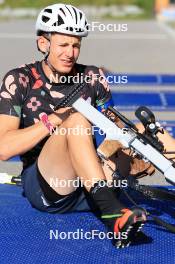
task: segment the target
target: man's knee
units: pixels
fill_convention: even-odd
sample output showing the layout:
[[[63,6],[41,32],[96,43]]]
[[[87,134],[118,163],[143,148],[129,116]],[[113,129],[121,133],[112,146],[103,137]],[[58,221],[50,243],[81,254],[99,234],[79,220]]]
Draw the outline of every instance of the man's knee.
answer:
[[[76,112],[72,114],[71,114],[67,120],[65,121],[65,125],[69,127],[77,127],[77,125],[82,125],[80,126],[91,128],[91,124],[90,123],[81,113],[77,112]]]

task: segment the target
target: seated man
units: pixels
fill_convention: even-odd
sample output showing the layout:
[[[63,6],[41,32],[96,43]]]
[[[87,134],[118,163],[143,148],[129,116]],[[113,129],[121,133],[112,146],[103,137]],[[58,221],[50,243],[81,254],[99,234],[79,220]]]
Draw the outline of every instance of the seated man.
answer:
[[[61,108],[56,111],[53,110],[62,98],[75,89],[76,85],[72,77],[79,75],[89,76],[89,81],[83,87],[81,96],[88,101],[95,107],[101,110],[112,103],[111,94],[106,82],[102,82],[92,76],[102,77],[103,73],[99,68],[76,63],[79,56],[82,37],[88,36],[88,24],[84,12],[70,5],[56,4],[47,7],[41,11],[37,19],[36,26],[37,42],[38,48],[44,55],[44,59],[9,71],[5,76],[1,85],[0,98],[0,160],[6,160],[15,155],[20,155],[23,162],[22,181],[24,193],[31,205],[39,210],[51,213],[66,213],[76,211],[98,210],[105,225],[117,235],[121,232],[126,232],[127,238],[116,241],[118,247],[128,246],[137,232],[146,221],[146,214],[144,210],[136,207],[129,209],[119,201],[116,194],[117,190],[107,184],[112,179],[111,172],[99,162],[94,143],[92,133],[72,133],[73,129],[78,127],[86,131],[91,131],[91,124],[79,113],[70,108]],[[83,186],[75,187],[74,183],[78,176]],[[57,126],[60,133],[51,133]],[[63,181],[70,184],[60,185]]]

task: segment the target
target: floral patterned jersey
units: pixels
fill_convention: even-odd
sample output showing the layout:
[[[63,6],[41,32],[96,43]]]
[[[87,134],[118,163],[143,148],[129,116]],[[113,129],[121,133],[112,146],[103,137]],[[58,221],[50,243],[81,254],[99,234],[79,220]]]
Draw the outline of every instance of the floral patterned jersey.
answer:
[[[40,113],[44,113],[49,114],[53,113],[54,106],[58,104],[60,99],[67,95],[71,90],[75,88],[75,82],[61,83],[55,83],[50,81],[45,74],[42,68],[42,63],[39,61],[33,63],[24,65],[8,72],[3,79],[0,90],[0,114],[10,115],[20,118],[20,128],[28,127],[38,122]],[[83,98],[88,99],[91,104],[96,107],[102,107],[104,106],[98,102],[111,102],[111,95],[107,83],[96,78],[92,78],[97,74],[100,76],[104,76],[102,70],[94,66],[88,66],[79,64],[75,64],[72,72],[73,76],[77,75],[90,76],[90,82],[86,83],[83,89]],[[48,137],[47,137],[39,143],[33,148],[20,156],[23,163],[23,167],[24,169],[33,163],[37,158],[42,148]]]

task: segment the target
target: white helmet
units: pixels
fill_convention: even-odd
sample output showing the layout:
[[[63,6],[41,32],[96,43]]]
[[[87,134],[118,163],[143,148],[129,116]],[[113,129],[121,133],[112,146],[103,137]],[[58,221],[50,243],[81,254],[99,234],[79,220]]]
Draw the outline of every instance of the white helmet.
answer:
[[[47,7],[42,10],[39,14],[36,23],[36,31],[37,35],[40,35],[42,31],[43,32],[55,32],[73,35],[77,36],[84,37],[88,35],[88,24],[85,15],[82,11],[71,5],[59,4],[55,4]]]

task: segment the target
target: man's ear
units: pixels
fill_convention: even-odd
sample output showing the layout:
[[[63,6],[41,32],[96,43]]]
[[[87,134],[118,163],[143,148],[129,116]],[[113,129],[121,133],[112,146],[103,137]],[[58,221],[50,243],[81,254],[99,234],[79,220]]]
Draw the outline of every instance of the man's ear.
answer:
[[[43,36],[39,36],[37,40],[37,43],[39,51],[41,51],[43,53],[47,53],[48,51],[48,44],[49,40],[48,40]]]

